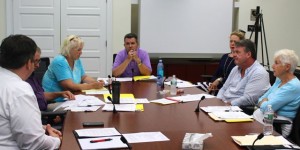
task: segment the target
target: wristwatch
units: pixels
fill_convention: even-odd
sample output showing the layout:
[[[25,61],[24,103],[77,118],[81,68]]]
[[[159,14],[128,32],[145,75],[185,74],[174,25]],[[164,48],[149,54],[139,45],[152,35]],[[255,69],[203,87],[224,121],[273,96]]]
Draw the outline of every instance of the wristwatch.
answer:
[[[142,62],[141,62],[137,64],[139,65],[137,66],[141,66],[142,64]]]

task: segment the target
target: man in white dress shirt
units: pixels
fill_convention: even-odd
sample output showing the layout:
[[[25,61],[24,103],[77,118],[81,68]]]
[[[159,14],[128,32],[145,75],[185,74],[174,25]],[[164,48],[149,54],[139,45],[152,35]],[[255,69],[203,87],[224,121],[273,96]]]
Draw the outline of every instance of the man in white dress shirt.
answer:
[[[62,136],[61,132],[53,128],[49,125],[43,126],[41,122],[41,116],[35,95],[30,85],[25,80],[31,75],[34,70],[35,63],[39,62],[36,51],[37,47],[36,43],[29,37],[22,35],[11,35],[3,40],[0,47],[0,81],[1,85],[0,88],[0,149],[10,150],[23,149],[58,149],[60,145]]]
[[[233,58],[236,65],[232,70],[228,78],[218,93],[217,97],[230,104],[236,106],[255,105],[260,97],[268,90],[270,86],[269,79],[269,75],[265,68],[256,60],[256,54],[255,45],[250,39],[245,39],[237,42],[233,53]]]

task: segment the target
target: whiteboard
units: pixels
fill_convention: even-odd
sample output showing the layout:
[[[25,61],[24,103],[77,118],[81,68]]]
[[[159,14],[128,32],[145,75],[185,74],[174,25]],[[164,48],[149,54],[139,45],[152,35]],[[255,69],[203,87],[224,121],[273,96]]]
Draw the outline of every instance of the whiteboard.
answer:
[[[188,53],[192,54],[195,53],[199,54],[204,53],[208,54],[225,53],[229,52],[229,36],[232,30],[233,0],[140,0],[139,37],[140,43],[140,47],[146,50],[150,53]]]

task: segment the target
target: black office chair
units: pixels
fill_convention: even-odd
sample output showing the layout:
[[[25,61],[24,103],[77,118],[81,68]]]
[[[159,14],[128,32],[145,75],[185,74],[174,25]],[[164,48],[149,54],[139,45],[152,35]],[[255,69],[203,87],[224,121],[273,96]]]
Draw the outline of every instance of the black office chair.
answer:
[[[55,112],[41,111],[41,116],[42,122],[45,126],[45,124],[49,124],[54,128],[60,130],[62,129],[62,124],[64,117],[66,113],[67,112]],[[50,58],[48,57],[42,57],[38,68],[34,71],[35,76],[38,80],[39,83],[42,83],[42,80],[44,75],[47,70],[49,65],[50,65]],[[62,119],[61,123],[56,123],[52,120],[57,116],[60,116],[61,120]]]
[[[42,79],[44,75],[47,70],[50,63],[50,58],[48,57],[43,57],[39,60],[41,60],[39,66],[39,68],[38,68],[34,71],[35,75],[38,79],[38,80],[41,84],[42,80]]]
[[[290,134],[287,138],[291,141],[298,145],[299,147],[300,145],[300,108],[298,108],[298,111],[295,118],[293,120],[293,124],[292,129]],[[281,134],[282,130],[281,129],[281,125],[286,124],[292,124],[288,121],[284,120],[274,119],[273,126],[274,126],[274,130],[279,133]]]
[[[115,61],[115,57],[116,59],[117,54],[113,54],[113,64]]]

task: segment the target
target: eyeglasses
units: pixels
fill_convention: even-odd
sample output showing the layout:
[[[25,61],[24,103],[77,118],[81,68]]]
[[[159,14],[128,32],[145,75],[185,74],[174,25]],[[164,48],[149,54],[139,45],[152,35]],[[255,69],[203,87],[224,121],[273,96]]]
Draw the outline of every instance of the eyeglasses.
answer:
[[[42,59],[36,59],[35,61],[34,59],[34,63],[35,65],[40,64],[41,60]]]

